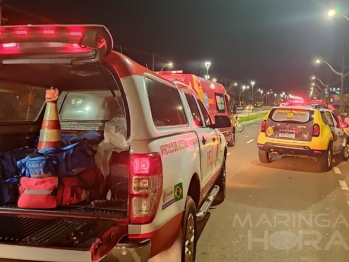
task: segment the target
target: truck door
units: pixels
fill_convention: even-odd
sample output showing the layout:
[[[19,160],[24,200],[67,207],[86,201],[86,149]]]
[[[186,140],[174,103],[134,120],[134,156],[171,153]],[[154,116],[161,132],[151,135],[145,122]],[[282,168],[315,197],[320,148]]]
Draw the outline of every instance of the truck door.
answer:
[[[200,150],[200,159],[201,179],[204,187],[209,182],[212,175],[212,163],[214,155],[213,149],[213,145],[212,141],[215,135],[214,129],[207,127],[207,123],[204,121],[210,121],[208,113],[201,101],[195,98],[190,94],[185,94],[195,123],[198,128],[194,129],[198,137],[199,146]],[[203,107],[204,111],[201,109],[200,111],[200,107]],[[205,190],[209,191],[209,187]],[[207,194],[204,191],[203,194]]]
[[[335,115],[331,112],[329,111],[325,111],[326,116],[328,119],[328,123],[330,127],[333,134],[333,147],[334,153],[338,153],[339,152],[342,150],[342,145],[344,138],[344,134],[343,130],[340,126],[340,124],[338,120]]]
[[[217,155],[218,146],[217,148],[218,139],[217,135],[216,130],[210,127],[208,127],[212,124],[210,116],[204,105],[201,100],[197,100],[197,102],[201,111],[205,130],[205,137],[201,139],[201,142],[200,147],[204,147],[205,152],[206,150],[206,156],[204,153],[202,156],[202,160],[205,165],[206,165],[207,171],[206,177],[204,178],[205,184],[210,183],[210,185],[207,189],[208,191],[213,184],[213,175],[215,172],[215,166],[217,162],[218,154]]]

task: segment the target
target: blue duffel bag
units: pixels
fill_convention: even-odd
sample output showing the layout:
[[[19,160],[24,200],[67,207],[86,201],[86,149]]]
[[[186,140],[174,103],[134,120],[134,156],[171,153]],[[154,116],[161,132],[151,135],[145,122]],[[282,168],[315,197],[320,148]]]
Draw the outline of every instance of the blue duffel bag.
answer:
[[[19,178],[10,178],[4,181],[2,180],[0,180],[0,204],[16,204],[19,194]]]
[[[2,180],[6,180],[10,178],[17,177],[21,176],[20,175],[18,168],[16,164],[17,161],[22,159],[34,151],[32,148],[27,147],[23,147],[12,151],[4,152],[0,152],[0,177]]]
[[[59,148],[47,148],[37,151],[33,154],[16,163],[19,168],[22,176],[41,178],[53,175],[56,176],[73,176],[88,168],[95,167],[95,155],[96,151],[90,146],[87,143],[79,142]]]

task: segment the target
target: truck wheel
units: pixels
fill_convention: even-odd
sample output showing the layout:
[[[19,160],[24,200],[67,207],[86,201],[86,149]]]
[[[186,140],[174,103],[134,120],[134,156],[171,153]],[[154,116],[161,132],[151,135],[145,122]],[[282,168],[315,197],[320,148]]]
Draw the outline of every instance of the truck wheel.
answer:
[[[196,206],[194,200],[189,196],[187,196],[185,210],[182,222],[182,255],[181,262],[195,262],[196,255],[197,235],[197,227]]]
[[[324,155],[319,158],[319,163],[321,171],[322,171],[326,172],[331,170],[332,164],[332,159],[333,155],[332,148],[332,143],[330,143],[327,150],[326,150]]]
[[[221,188],[220,189],[217,195],[212,204],[212,206],[215,206],[220,204],[224,201],[226,194],[226,162],[225,157],[223,160],[222,169],[220,174],[217,180],[216,185],[217,185]]]
[[[230,141],[228,143],[228,147],[234,147],[235,145],[235,131],[233,130],[232,132]]]
[[[264,151],[260,149],[259,150],[258,154],[260,162],[265,163],[270,163],[271,161],[271,159],[268,152],[266,151]]]

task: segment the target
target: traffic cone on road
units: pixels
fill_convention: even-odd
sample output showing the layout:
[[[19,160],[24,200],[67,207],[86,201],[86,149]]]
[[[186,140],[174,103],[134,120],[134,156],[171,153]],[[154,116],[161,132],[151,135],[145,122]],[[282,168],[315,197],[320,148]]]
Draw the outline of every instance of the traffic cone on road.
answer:
[[[43,120],[37,149],[40,150],[46,148],[60,146],[62,145],[62,140],[61,129],[58,110],[57,101],[59,97],[59,93],[58,89],[52,87],[46,91],[46,97],[45,95],[46,103],[46,108]]]

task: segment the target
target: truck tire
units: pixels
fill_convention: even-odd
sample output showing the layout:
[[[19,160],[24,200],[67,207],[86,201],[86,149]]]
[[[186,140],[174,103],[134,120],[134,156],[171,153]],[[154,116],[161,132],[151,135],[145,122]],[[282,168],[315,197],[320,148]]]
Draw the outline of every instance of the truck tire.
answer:
[[[197,231],[197,227],[196,206],[194,200],[189,196],[187,196],[186,201],[185,209],[182,221],[182,249],[181,262],[195,262],[196,258],[196,254],[197,238],[198,236]]]
[[[217,185],[221,188],[220,189],[217,195],[212,204],[212,206],[215,206],[220,204],[225,200],[226,194],[226,159],[224,158],[223,160],[222,169],[219,177],[218,178],[216,183],[214,184]]]
[[[326,150],[324,155],[319,157],[319,161],[320,169],[321,171],[326,172],[330,171],[332,167],[332,163],[333,153],[332,142],[330,142],[330,143],[327,150]]]
[[[264,150],[259,149],[258,154],[260,162],[265,163],[270,163],[271,161],[271,159],[268,152],[266,151],[262,151]]]
[[[236,138],[235,134],[235,130],[232,131],[232,132],[230,141],[226,144],[228,144],[228,147],[234,147],[235,145],[235,138]]]

